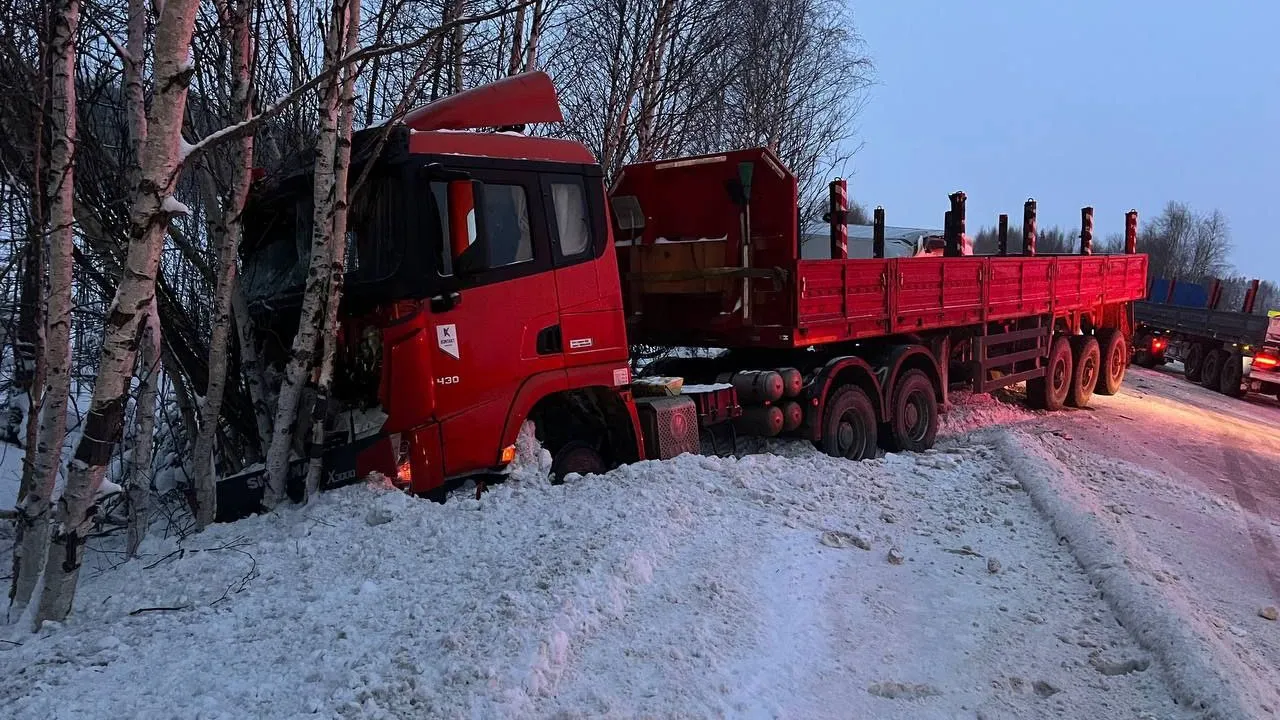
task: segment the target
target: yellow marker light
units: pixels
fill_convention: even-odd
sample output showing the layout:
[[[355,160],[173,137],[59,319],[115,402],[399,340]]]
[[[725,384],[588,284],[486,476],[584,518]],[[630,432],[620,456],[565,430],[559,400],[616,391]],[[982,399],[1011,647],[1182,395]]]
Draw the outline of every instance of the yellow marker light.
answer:
[[[501,455],[501,464],[510,464],[515,460],[516,454],[516,447],[514,445],[503,448]]]

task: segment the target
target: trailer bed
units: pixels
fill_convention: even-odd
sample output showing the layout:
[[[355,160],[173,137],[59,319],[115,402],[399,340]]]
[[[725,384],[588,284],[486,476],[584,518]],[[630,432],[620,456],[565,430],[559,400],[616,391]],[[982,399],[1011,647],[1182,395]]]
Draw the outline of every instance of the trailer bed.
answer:
[[[1139,322],[1161,330],[1178,332],[1240,345],[1262,345],[1266,340],[1270,319],[1265,315],[1187,307],[1149,302],[1135,303],[1135,316]]]
[[[879,259],[800,259],[797,180],[770,151],[761,148],[627,166],[611,191],[616,242],[630,337],[638,343],[711,347],[796,348],[1088,310],[1145,298],[1147,289],[1147,256],[1140,254],[1103,255],[931,256]]]

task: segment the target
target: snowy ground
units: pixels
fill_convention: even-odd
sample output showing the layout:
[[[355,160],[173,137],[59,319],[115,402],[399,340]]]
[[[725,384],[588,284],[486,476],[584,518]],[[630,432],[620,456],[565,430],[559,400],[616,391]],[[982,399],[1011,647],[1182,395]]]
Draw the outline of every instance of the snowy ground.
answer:
[[[1124,718],[1265,717],[1274,708],[1277,626],[1255,615],[1268,596],[1258,533],[1276,534],[1275,515],[1260,515],[1191,476],[1140,462],[1143,437],[1153,457],[1173,457],[1143,425],[1147,374],[1138,373],[1126,394],[1097,400],[1093,412],[1030,413],[999,398],[959,396],[935,451],[850,463],[825,458],[803,443],[772,443],[768,453],[736,459],[693,457],[638,465],[553,487],[530,472],[482,497],[437,505],[370,484],[324,495],[312,506],[222,526],[181,542],[152,538],[140,560],[122,564],[110,541],[98,544],[69,625],[32,633],[0,628],[0,705],[14,717],[369,717]],[[1172,413],[1188,400],[1175,397],[1157,412]]]

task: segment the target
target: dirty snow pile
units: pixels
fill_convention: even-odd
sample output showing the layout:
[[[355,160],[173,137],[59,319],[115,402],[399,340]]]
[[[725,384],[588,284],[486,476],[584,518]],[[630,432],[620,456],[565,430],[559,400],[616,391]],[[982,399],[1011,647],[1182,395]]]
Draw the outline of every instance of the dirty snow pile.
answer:
[[[478,500],[462,494],[439,506],[373,483],[327,493],[310,505],[217,527],[180,541],[151,537],[140,559],[123,563],[113,544],[96,543],[70,622],[31,633],[9,626],[0,645],[0,703],[8,717],[349,717],[372,718],[616,717],[977,718],[1193,718],[1174,702],[1162,668],[1130,637],[1030,501],[995,442],[944,441],[938,450],[856,463],[832,460],[799,443],[773,443],[772,453],[725,459],[695,456],[638,464],[553,487],[543,479],[547,456],[522,447],[523,469]]]

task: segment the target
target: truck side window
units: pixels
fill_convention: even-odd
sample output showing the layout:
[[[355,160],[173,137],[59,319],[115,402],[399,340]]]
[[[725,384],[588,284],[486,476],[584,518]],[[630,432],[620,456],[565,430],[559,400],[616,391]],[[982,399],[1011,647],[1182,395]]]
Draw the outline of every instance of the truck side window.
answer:
[[[448,213],[447,186],[446,182],[430,182],[434,217],[438,221],[439,229],[438,241],[440,258],[437,273],[442,277],[452,276],[452,258],[449,239],[450,229]]]
[[[484,228],[488,249],[488,267],[494,268],[533,260],[533,251],[526,190],[519,185],[485,184],[483,198]]]
[[[563,257],[572,257],[587,251],[591,246],[591,229],[582,184],[576,183],[552,182],[551,187],[560,252]]]

